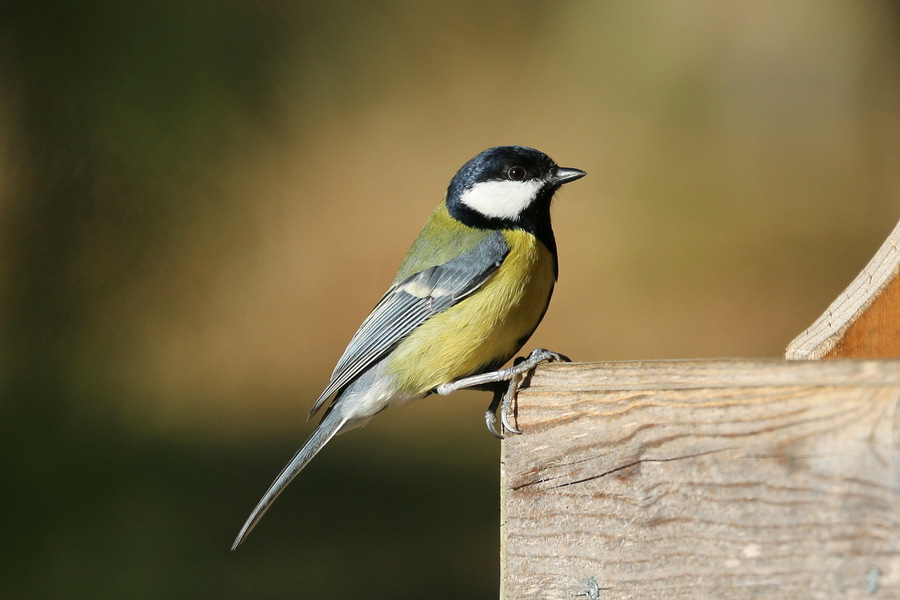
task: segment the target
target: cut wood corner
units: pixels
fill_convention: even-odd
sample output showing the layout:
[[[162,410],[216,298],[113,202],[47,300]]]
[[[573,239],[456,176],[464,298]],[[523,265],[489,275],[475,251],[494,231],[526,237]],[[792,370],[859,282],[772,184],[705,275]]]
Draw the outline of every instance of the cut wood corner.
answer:
[[[864,269],[812,325],[788,345],[784,357],[789,360],[803,360],[827,358],[900,358],[900,278],[896,277],[900,269],[900,222]]]

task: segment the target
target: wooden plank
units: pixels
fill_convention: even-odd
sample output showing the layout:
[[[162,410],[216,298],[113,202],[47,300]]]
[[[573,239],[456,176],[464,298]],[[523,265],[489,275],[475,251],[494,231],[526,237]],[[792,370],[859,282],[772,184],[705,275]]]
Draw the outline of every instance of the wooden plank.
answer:
[[[790,343],[784,356],[791,360],[804,359],[856,357],[877,358],[900,358],[900,278],[896,277],[900,269],[900,222],[864,269],[813,325]]]
[[[900,598],[900,410],[900,361],[720,361],[666,361],[545,366],[539,369],[518,399],[518,424],[524,433],[504,439],[502,452],[501,597],[509,600],[579,598]]]

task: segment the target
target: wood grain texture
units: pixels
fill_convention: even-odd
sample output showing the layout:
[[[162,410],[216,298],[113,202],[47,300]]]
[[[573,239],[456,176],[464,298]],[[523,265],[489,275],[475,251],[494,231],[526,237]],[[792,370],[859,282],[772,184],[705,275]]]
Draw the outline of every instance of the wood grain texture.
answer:
[[[900,222],[895,228],[864,269],[811,326],[788,345],[784,356],[789,360],[849,357],[869,358],[900,357],[900,338],[897,334],[900,329],[900,283],[897,276],[900,271]]]
[[[518,424],[524,433],[503,441],[501,492],[501,597],[508,600],[594,598],[900,598],[900,410],[900,361],[671,361],[550,365],[540,368],[518,398]]]
[[[895,277],[879,294],[868,307],[846,330],[831,349],[825,354],[823,358],[839,358],[856,357],[877,358],[900,357],[900,278]]]

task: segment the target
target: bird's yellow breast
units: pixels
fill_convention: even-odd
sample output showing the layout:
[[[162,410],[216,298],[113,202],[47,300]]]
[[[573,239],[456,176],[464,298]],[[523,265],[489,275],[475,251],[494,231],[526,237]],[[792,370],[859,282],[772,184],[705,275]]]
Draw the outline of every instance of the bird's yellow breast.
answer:
[[[555,284],[554,259],[550,252],[534,235],[518,230],[509,230],[502,233],[510,251],[497,271],[473,294],[447,310],[427,320],[398,345],[386,366],[386,372],[396,377],[396,385],[404,391],[423,395],[444,383],[503,364],[518,351],[537,326],[544,314]]]

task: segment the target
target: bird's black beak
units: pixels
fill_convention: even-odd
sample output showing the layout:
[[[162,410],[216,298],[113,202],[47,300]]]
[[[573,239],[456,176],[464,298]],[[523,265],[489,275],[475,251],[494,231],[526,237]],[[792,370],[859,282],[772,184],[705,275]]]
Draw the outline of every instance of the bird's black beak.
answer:
[[[552,180],[555,185],[561,185],[581,178],[587,175],[585,171],[573,168],[558,167],[552,175]]]

